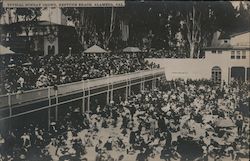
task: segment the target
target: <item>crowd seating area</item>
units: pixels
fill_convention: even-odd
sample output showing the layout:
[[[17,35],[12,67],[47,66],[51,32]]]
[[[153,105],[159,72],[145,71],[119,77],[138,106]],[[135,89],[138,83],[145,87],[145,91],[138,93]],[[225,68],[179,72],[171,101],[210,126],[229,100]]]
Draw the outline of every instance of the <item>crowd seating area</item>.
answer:
[[[29,126],[10,130],[8,134],[4,134],[0,135],[0,160],[37,161],[47,161],[56,160],[60,161],[71,160],[78,161],[82,160],[87,161],[133,161],[190,160],[220,160],[224,161],[246,159],[249,155],[249,144],[248,140],[249,132],[249,102],[249,98],[247,84],[241,84],[234,81],[232,84],[219,86],[208,80],[193,81],[189,80],[185,82],[181,80],[174,81],[161,81],[158,89],[143,91],[139,94],[130,96],[128,100],[120,100],[103,106],[97,104],[96,110],[89,113],[80,113],[78,108],[69,107],[65,116],[59,122],[52,122],[49,130],[45,130],[37,125],[32,124]]]
[[[136,55],[132,55],[132,56],[124,54],[123,55],[113,54],[107,54],[103,55],[74,55],[65,57],[60,55],[40,57],[29,57],[26,59],[21,59],[14,62],[10,62],[6,73],[5,88],[8,93],[22,92],[23,91],[42,87],[51,86],[73,82],[89,79],[91,79],[126,73],[133,72],[140,70],[145,70],[154,68],[158,68],[159,66],[153,63],[150,63],[141,58]]]

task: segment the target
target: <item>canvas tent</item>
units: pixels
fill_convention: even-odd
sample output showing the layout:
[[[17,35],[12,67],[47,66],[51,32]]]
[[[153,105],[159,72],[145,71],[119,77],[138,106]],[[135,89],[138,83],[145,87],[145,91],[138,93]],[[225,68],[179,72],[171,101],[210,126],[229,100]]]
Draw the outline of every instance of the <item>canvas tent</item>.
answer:
[[[4,45],[0,45],[0,55],[12,55],[16,53],[14,52],[8,48],[3,46]]]
[[[103,53],[107,53],[109,52],[96,45],[93,45],[93,46],[85,50],[83,53],[91,54],[94,53],[92,54]]]
[[[143,52],[137,47],[127,47],[123,49],[123,52],[128,53],[136,53]]]

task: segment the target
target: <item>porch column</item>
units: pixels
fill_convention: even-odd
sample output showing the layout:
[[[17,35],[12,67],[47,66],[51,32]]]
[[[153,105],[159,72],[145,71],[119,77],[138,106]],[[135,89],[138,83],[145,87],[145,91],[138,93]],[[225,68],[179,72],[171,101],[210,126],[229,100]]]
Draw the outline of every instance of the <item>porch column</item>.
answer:
[[[247,82],[247,66],[245,69],[245,82]]]
[[[228,67],[228,83],[227,81],[228,85],[231,81],[231,67]]]

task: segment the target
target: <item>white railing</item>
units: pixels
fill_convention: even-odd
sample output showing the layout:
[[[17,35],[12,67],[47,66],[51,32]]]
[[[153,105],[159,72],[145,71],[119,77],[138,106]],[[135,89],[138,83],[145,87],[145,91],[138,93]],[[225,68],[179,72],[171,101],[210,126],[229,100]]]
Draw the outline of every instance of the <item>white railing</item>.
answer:
[[[150,75],[163,74],[165,73],[164,68],[159,68],[157,69],[147,70],[134,72],[132,73],[128,73],[119,75],[115,75],[111,76],[88,80],[59,85],[58,86],[57,95],[62,95],[76,92],[80,90],[82,91],[87,88],[91,88],[91,89],[100,87],[101,86],[109,84],[114,84],[118,83],[122,81],[131,80],[146,77]],[[51,87],[45,87],[47,88],[32,89],[34,90],[24,91],[25,92],[19,94],[17,93],[5,95],[0,96],[0,108],[14,106],[12,105],[16,105],[33,101],[47,99],[48,97],[52,97],[55,96],[55,90]]]

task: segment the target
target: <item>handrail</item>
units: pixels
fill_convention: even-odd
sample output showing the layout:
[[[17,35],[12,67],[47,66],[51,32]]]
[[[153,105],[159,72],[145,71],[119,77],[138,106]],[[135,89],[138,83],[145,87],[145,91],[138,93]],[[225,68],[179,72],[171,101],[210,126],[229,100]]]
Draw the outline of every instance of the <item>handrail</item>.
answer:
[[[71,93],[75,92],[79,90],[83,90],[83,87],[96,88],[103,85],[112,83],[113,84],[118,83],[122,81],[126,81],[128,79],[133,79],[140,78],[159,73],[164,73],[164,68],[155,68],[157,69],[148,70],[144,70],[138,71],[131,73],[127,73],[119,75],[114,75],[106,77],[99,78],[87,80],[58,85],[58,95],[62,95],[67,93]],[[40,88],[22,92],[23,93],[16,93],[12,94],[0,95],[0,108],[3,107],[13,106],[14,105],[32,101],[35,100],[39,100],[44,99],[48,97],[48,92],[50,92],[50,96],[54,96],[55,95],[55,91],[54,91],[52,86],[41,88]]]

